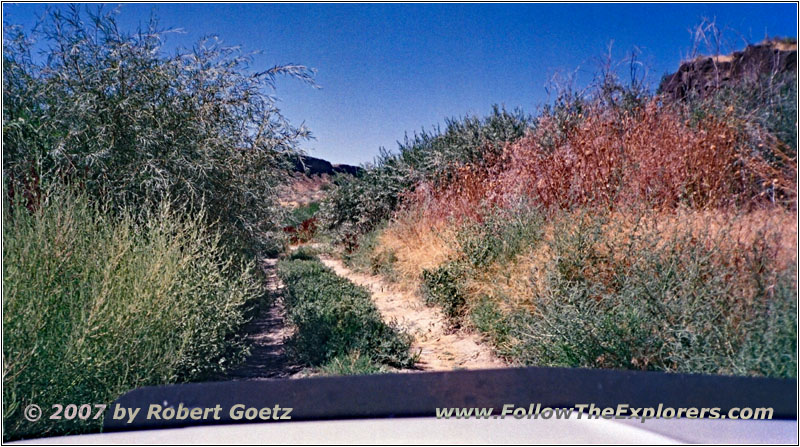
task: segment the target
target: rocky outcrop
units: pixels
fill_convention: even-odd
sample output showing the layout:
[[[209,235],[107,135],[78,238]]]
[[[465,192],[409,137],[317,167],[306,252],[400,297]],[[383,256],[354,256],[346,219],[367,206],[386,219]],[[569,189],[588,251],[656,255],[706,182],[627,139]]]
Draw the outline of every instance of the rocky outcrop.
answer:
[[[677,72],[670,75],[665,76],[660,85],[659,90],[668,97],[678,100],[694,95],[706,97],[718,88],[732,85],[743,80],[755,80],[764,75],[797,70],[797,45],[780,41],[768,41],[757,45],[750,45],[742,51],[736,52],[729,55],[712,57],[700,57],[682,64]]]
[[[359,175],[363,172],[363,168],[355,166],[343,164],[333,164],[325,160],[305,155],[293,157],[294,169],[296,172],[303,173],[307,175],[319,175],[323,174],[330,175],[341,173],[349,174],[355,176]]]

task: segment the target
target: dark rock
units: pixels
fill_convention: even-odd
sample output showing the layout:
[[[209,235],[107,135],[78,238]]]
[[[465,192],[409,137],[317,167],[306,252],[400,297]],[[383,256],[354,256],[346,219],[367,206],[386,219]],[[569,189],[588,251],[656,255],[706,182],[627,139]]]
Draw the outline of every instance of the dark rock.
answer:
[[[323,174],[332,175],[338,173],[343,173],[355,176],[359,175],[363,172],[363,168],[355,166],[343,164],[332,164],[325,160],[305,155],[293,156],[294,170],[297,172],[304,173],[307,175],[319,175]]]
[[[764,75],[781,73],[791,71],[797,71],[797,52],[796,45],[785,44],[773,41],[755,45],[750,45],[745,49],[727,56],[711,57],[700,57],[690,61],[682,63],[678,71],[665,77],[660,84],[659,90],[664,94],[672,99],[681,100],[692,94],[706,97],[718,88],[732,85],[743,80],[755,80]]]
[[[350,165],[342,164],[334,164],[333,167],[334,171],[338,173],[343,173],[348,174],[353,176],[357,176],[361,175],[364,171],[364,169],[360,167]]]

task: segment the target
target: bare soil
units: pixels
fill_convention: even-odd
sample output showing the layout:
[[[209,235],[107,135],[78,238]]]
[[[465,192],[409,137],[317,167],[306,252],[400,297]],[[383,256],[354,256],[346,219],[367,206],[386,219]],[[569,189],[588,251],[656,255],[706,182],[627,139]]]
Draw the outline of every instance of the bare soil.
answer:
[[[461,330],[453,331],[447,323],[445,316],[435,308],[426,306],[422,299],[418,294],[400,290],[379,277],[355,272],[347,267],[339,260],[321,256],[322,262],[341,276],[370,290],[375,304],[386,322],[394,321],[415,338],[411,350],[420,353],[418,368],[425,371],[434,371],[460,369],[478,369],[501,368],[507,366],[503,361],[494,356],[490,349],[480,342],[480,338],[475,334]]]
[[[282,297],[280,292],[283,286],[275,271],[276,258],[262,259],[262,264],[267,280],[267,287],[271,304],[262,306],[258,313],[245,328],[250,346],[250,354],[244,363],[233,370],[227,372],[219,380],[255,380],[285,378],[301,375],[302,367],[291,362],[285,348],[285,341],[293,334],[293,328],[287,322],[286,312]]]
[[[384,281],[381,277],[359,273],[348,268],[340,260],[321,256],[322,262],[341,276],[371,291],[374,302],[385,321],[394,323],[413,336],[412,352],[419,353],[417,370],[434,371],[461,369],[484,369],[506,367],[505,363],[492,354],[491,350],[480,342],[478,335],[462,330],[452,330],[445,317],[438,309],[426,306],[418,294],[404,291]],[[293,334],[293,327],[288,323],[281,293],[283,286],[275,271],[276,259],[262,259],[262,266],[266,274],[270,305],[264,305],[245,328],[250,346],[250,354],[242,365],[221,375],[217,380],[261,380],[300,377],[308,375],[301,365],[293,364],[286,352],[285,341]]]

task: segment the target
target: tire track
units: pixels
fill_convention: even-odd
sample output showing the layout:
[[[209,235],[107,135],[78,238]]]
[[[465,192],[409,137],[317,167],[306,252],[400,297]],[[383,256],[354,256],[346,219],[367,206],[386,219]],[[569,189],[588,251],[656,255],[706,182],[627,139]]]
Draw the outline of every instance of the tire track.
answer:
[[[454,332],[450,330],[445,318],[437,309],[426,306],[419,294],[402,291],[386,283],[380,277],[355,272],[348,268],[340,260],[320,256],[321,261],[341,276],[369,290],[372,294],[373,300],[385,321],[396,321],[399,326],[415,338],[411,350],[420,352],[419,368],[426,371],[434,371],[460,369],[477,369],[500,368],[508,366],[496,357],[487,346],[481,343],[478,335],[461,330]]]

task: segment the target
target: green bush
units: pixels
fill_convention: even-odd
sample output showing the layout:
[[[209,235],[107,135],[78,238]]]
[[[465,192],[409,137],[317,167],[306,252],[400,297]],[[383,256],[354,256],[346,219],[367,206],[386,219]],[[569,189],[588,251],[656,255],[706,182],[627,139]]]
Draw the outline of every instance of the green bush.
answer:
[[[292,209],[287,215],[283,222],[283,226],[298,226],[304,222],[315,217],[319,210],[320,206],[319,202],[311,202],[311,203]]]
[[[485,214],[482,221],[467,221],[459,226],[457,238],[460,246],[460,253],[457,257],[433,270],[423,270],[421,293],[427,304],[441,306],[445,314],[455,326],[460,325],[467,311],[468,297],[464,285],[467,279],[474,276],[494,264],[511,262],[515,256],[539,242],[543,236],[544,215],[536,208],[521,205],[512,209],[495,209]]]
[[[462,284],[466,275],[467,267],[460,261],[450,261],[432,270],[425,269],[422,273],[421,293],[427,305],[439,305],[454,325],[458,326],[464,314],[467,301]]]
[[[547,284],[533,302],[534,312],[509,317],[517,342],[514,358],[521,363],[548,366],[569,366],[655,370],[677,372],[794,377],[796,368],[796,295],[793,291],[794,267],[781,272],[771,269],[774,254],[762,249],[766,245],[758,241],[748,247],[723,248],[708,237],[681,230],[672,235],[660,234],[656,228],[645,228],[624,244],[612,244],[598,228],[605,223],[598,219],[579,226],[563,225],[557,229],[555,242],[551,245],[557,261],[549,267]],[[608,247],[602,253],[597,246]]]
[[[209,223],[217,224],[229,243],[253,252],[265,245],[275,249],[273,232],[280,231],[276,186],[289,178],[290,159],[280,154],[294,151],[299,142],[311,137],[306,128],[291,126],[280,112],[273,97],[276,77],[284,75],[312,83],[312,72],[303,66],[289,65],[253,70],[251,56],[210,37],[191,48],[168,55],[163,48],[165,33],[153,21],[137,34],[122,32],[113,13],[73,6],[66,12],[54,8],[29,36],[16,26],[4,26],[3,57],[3,173],[11,188],[20,192],[37,187],[39,179],[62,178],[82,185],[92,197],[118,205],[155,206],[168,196],[184,207],[204,205]],[[47,51],[44,55],[33,55],[34,43]]]
[[[316,260],[317,257],[313,250],[306,247],[301,247],[296,250],[292,251],[287,257],[286,259],[291,260]]]
[[[454,325],[470,324],[486,337],[498,353],[513,363],[532,365],[654,370],[676,372],[794,377],[797,364],[795,266],[782,271],[775,270],[775,243],[764,233],[748,244],[725,244],[726,228],[714,236],[685,226],[667,234],[653,223],[653,216],[645,210],[631,227],[624,228],[603,214],[550,215],[548,221],[554,225],[554,239],[543,240],[545,218],[536,209],[490,212],[482,222],[468,222],[459,227],[460,254],[435,269],[423,271],[421,292],[427,303],[439,305]],[[545,278],[531,278],[536,288],[532,306],[501,309],[502,291],[494,298],[476,295],[465,286],[470,279],[493,268],[514,262],[514,257],[529,250],[540,250],[543,243],[553,262],[535,268],[545,271]],[[506,303],[514,303],[514,297],[507,297]]]
[[[486,336],[499,355],[503,357],[512,357],[512,340],[513,328],[511,323],[511,319],[507,317],[499,307],[495,301],[484,296],[472,308],[469,315],[471,324],[475,328],[482,334]]]
[[[175,211],[168,202],[143,215],[126,212],[112,212],[102,206],[92,205],[85,195],[50,190],[38,209],[31,212],[19,202],[3,204],[3,390],[4,440],[98,430],[102,421],[27,422],[21,415],[26,405],[35,404],[45,409],[56,403],[109,403],[132,388],[203,378],[241,360],[246,351],[241,331],[247,306],[261,298],[261,286],[251,264],[243,265],[221,248],[219,234],[207,232],[201,210],[192,217]]]
[[[324,375],[336,376],[349,375],[356,375],[375,374],[385,372],[386,368],[380,364],[376,364],[369,356],[362,356],[359,352],[355,351],[346,355],[342,355],[335,357],[323,365],[319,367],[319,371]]]
[[[321,217],[328,229],[334,229],[345,235],[363,235],[373,230],[381,223],[391,217],[400,204],[403,194],[409,192],[421,180],[446,181],[454,175],[454,169],[460,165],[481,163],[494,156],[499,155],[505,143],[522,137],[531,125],[531,118],[520,111],[510,112],[495,106],[493,112],[485,118],[471,117],[447,120],[445,130],[437,129],[431,132],[423,131],[412,138],[406,137],[396,154],[391,154],[384,150],[374,165],[358,177],[346,176],[337,176],[334,189],[321,204]]]
[[[352,355],[355,351],[377,363],[399,367],[412,367],[416,360],[409,352],[411,338],[394,327],[384,323],[367,290],[340,277],[317,260],[287,259],[278,263],[278,272],[285,285],[285,301],[289,318],[297,331],[289,342],[294,356],[301,362],[315,366],[323,365],[338,357]]]
[[[496,262],[508,261],[541,239],[543,235],[544,216],[538,209],[520,206],[510,209],[495,209],[485,214],[481,222],[468,221],[461,226],[457,238],[460,242],[460,247],[466,262],[472,267],[478,269],[485,268]]]

